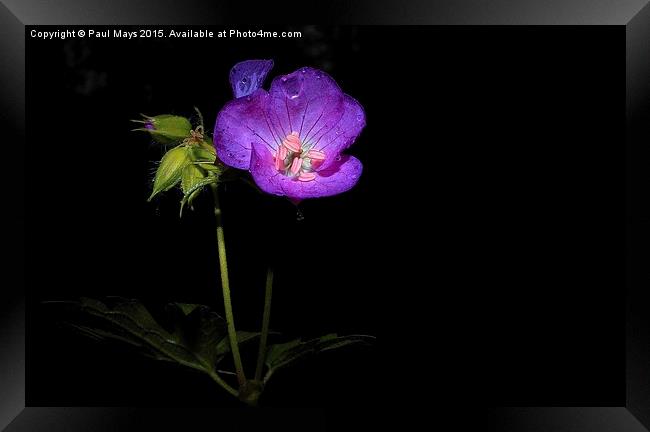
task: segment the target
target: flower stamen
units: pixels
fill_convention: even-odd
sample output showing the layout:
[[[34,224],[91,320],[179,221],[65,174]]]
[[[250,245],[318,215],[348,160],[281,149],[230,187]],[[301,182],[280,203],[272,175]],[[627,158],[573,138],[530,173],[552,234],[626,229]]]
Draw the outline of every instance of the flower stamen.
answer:
[[[282,142],[279,146],[274,156],[274,165],[276,170],[299,181],[306,182],[314,180],[317,176],[313,170],[326,159],[326,154],[322,151],[310,149],[312,145],[304,145],[297,132],[291,132]]]
[[[316,174],[312,172],[303,172],[299,175],[298,180],[301,181],[306,182],[314,180],[316,178]]]
[[[297,132],[292,132],[283,140],[282,145],[292,152],[297,153],[301,152],[301,142]]]
[[[285,160],[288,154],[288,151],[286,147],[282,145],[281,145],[278,150],[278,155],[280,159]]]
[[[283,168],[284,170],[284,159],[279,156],[279,154],[275,156],[275,166],[276,170],[281,171]]]
[[[305,156],[313,161],[321,161],[325,160],[325,153],[321,151],[315,150],[309,150]]]
[[[297,158],[294,158],[290,168],[290,172],[293,176],[297,175],[300,171],[302,165],[303,159],[299,157],[295,157]]]

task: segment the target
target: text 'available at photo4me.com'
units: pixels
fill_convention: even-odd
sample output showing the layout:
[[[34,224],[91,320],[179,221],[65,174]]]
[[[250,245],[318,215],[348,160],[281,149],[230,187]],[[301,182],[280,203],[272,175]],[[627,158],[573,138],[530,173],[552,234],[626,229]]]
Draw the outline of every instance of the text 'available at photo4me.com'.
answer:
[[[191,28],[183,29],[173,28],[169,29],[155,28],[125,29],[105,28],[82,28],[47,30],[36,28],[30,30],[28,35],[32,38],[47,40],[80,38],[103,39],[129,39],[148,38],[171,39],[177,38],[214,39],[245,38],[253,39],[302,38],[302,31],[271,31],[260,29],[255,30],[225,29],[217,30],[202,28]]]

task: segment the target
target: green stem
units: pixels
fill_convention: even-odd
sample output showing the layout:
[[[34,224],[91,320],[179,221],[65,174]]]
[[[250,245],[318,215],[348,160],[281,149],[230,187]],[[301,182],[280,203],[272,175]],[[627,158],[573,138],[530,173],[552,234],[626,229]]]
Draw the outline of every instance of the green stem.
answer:
[[[240,355],[232,308],[230,293],[227,264],[224,235],[222,223],[221,211],[218,194],[217,185],[211,183],[214,201],[214,211],[217,229],[217,240],[221,279],[228,333],[238,381],[240,388],[246,384],[246,380]]]
[[[209,374],[212,379],[223,388],[231,394],[236,397],[238,397],[239,396],[238,391],[225,382],[218,374],[214,372],[210,372]]]
[[[269,329],[272,293],[273,275],[273,271],[271,267],[269,267],[266,280],[265,299],[262,324],[262,329],[259,348],[255,378],[256,382],[261,380],[263,367],[266,354],[266,348]]]

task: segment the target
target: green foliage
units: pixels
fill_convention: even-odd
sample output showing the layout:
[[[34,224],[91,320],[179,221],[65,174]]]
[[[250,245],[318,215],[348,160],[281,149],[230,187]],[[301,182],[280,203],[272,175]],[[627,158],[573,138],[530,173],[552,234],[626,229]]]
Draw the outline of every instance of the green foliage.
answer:
[[[268,369],[264,381],[265,382],[279,369],[291,364],[296,361],[317,353],[338,348],[349,345],[356,344],[371,344],[375,339],[374,337],[365,335],[355,335],[341,336],[334,333],[303,342],[300,338],[284,343],[269,346],[266,355],[265,363]]]
[[[226,384],[219,374],[227,373],[216,368],[231,351],[226,322],[220,315],[204,305],[181,303],[170,303],[157,314],[152,314],[140,301],[118,297],[110,297],[103,301],[84,297],[77,301],[47,302],[51,304],[67,306],[66,324],[83,335],[98,341],[110,341],[127,346],[149,358],[172,363],[205,373],[233,395],[250,404],[255,404],[270,377],[278,370],[314,354],[354,344],[371,344],[375,338],[371,336],[359,335],[340,336],[331,334],[305,341],[298,339],[269,346],[265,357],[267,371],[263,381],[249,380],[238,392]],[[237,342],[241,345],[260,336],[259,332],[237,331]]]
[[[97,340],[109,340],[128,344],[149,358],[174,363],[210,374],[217,373],[216,366],[230,351],[225,320],[207,306],[194,304],[172,303],[167,306],[161,323],[155,320],[150,312],[138,301],[114,297],[105,303],[96,299],[82,298],[78,301],[62,302],[79,313],[77,320],[68,322],[69,326],[84,335]],[[239,343],[254,339],[260,333],[238,332]]]

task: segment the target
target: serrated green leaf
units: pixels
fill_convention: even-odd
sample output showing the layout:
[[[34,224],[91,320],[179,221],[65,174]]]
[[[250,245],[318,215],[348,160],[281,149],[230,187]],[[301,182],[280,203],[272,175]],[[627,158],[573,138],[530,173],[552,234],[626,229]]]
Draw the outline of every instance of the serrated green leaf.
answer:
[[[196,304],[176,303],[172,303],[169,305],[172,305],[178,308],[183,314],[188,315],[192,313],[195,309],[201,306],[202,305]]]
[[[268,369],[264,382],[268,381],[272,374],[278,370],[296,361],[317,353],[353,344],[368,344],[374,341],[375,337],[364,335],[358,335],[338,336],[334,333],[303,342],[300,338],[281,344],[276,344],[269,346],[266,355],[265,363]]]
[[[208,307],[203,305],[189,305],[174,303],[167,306],[167,312],[174,318],[173,322],[174,326],[172,333],[173,337],[178,340],[191,351],[195,354],[197,358],[207,370],[214,370],[217,361],[218,347],[220,342],[227,338],[227,325],[224,319]]]
[[[192,163],[188,147],[180,146],[172,149],[164,155],[156,172],[153,188],[149,201],[159,193],[170,189],[176,185],[181,179],[182,174],[185,167]]]
[[[91,298],[82,298],[77,302],[66,302],[75,306],[81,314],[80,319],[87,322],[73,322],[67,324],[83,334],[97,340],[111,340],[124,343],[136,348],[143,354],[151,358],[175,363],[211,374],[216,373],[216,363],[224,356],[222,343],[227,337],[227,326],[225,320],[207,306],[190,304],[174,303],[167,306],[164,320],[166,327],[157,322],[146,308],[139,301],[115,297],[106,303]]]
[[[75,323],[67,323],[66,325],[84,335],[98,341],[102,341],[110,339],[126,343],[142,349],[142,343],[137,340],[137,338],[131,337],[128,333],[120,334],[114,332],[110,332],[97,328],[74,324]]]

